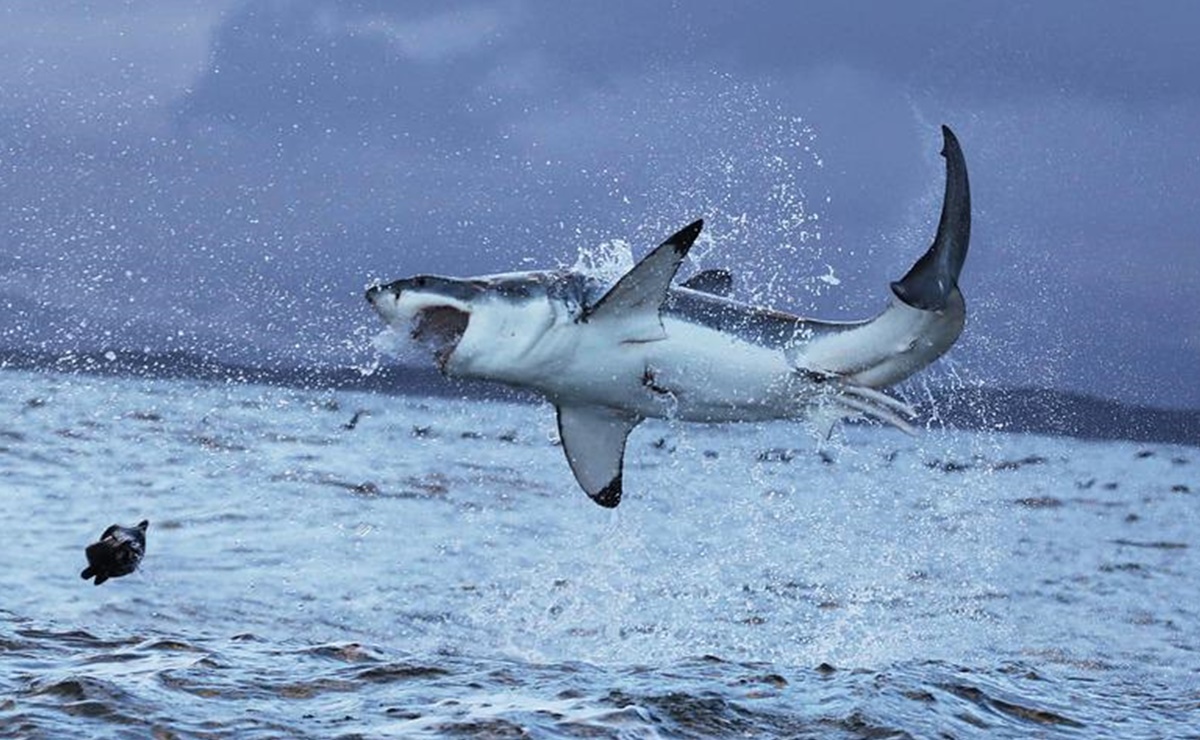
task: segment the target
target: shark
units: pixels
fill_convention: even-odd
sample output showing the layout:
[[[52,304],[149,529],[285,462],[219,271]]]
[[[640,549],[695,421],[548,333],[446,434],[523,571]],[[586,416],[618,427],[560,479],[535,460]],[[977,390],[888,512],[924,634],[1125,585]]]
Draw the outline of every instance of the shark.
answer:
[[[901,278],[891,283],[889,301],[876,316],[858,321],[822,321],[735,300],[730,272],[708,269],[679,284],[675,278],[704,225],[699,219],[669,237],[613,282],[573,269],[517,272],[464,278],[420,275],[369,286],[365,298],[387,325],[427,347],[444,376],[494,382],[536,393],[554,405],[563,451],[578,484],[597,505],[613,508],[623,500],[625,444],[632,430],[649,417],[710,424],[808,418],[825,429],[845,417],[867,417],[910,431],[914,409],[881,389],[900,383],[941,357],[957,340],[965,326],[965,302],[958,283],[970,241],[971,211],[967,165],[955,134],[942,126],[945,187],[939,223],[931,245]]]

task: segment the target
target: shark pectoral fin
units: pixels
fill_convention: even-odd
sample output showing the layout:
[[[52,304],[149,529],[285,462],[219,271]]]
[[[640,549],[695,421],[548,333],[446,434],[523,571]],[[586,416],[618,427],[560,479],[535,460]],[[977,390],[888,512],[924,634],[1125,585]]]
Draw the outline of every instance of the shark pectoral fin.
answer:
[[[620,503],[622,490],[623,455],[628,434],[642,419],[624,412],[597,406],[558,406],[557,411],[559,433],[567,459],[578,483],[597,504],[609,508],[615,507]]]
[[[694,275],[682,283],[681,287],[722,297],[729,297],[733,291],[733,279],[730,270],[717,268],[705,270]]]
[[[671,283],[683,260],[703,227],[703,220],[697,220],[673,235],[639,262],[628,272],[593,306],[584,313],[582,321],[620,321],[629,328],[622,333],[622,341],[651,341],[662,338],[663,331],[659,312]]]

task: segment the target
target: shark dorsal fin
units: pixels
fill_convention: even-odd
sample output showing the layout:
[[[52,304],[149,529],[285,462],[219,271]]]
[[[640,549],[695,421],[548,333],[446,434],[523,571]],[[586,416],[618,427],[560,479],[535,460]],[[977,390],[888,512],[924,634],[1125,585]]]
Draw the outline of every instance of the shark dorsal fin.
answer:
[[[630,323],[625,341],[650,341],[661,337],[662,327],[659,312],[671,283],[683,260],[703,227],[703,220],[697,220],[677,232],[646,256],[616,282],[582,317],[583,321],[617,320]]]
[[[623,460],[625,445],[629,433],[642,419],[627,412],[598,406],[558,406],[557,411],[559,433],[567,459],[578,483],[597,504],[612,509],[619,504],[622,494]]]
[[[705,270],[694,275],[682,283],[681,287],[722,297],[729,297],[733,291],[733,279],[730,271],[722,268]]]

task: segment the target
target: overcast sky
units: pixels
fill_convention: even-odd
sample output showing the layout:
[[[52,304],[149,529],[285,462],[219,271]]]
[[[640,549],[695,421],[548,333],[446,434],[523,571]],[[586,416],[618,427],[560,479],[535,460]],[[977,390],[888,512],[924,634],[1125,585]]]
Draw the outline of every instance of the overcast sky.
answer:
[[[574,264],[581,251],[621,239],[639,254],[697,216],[710,224],[693,268],[732,266],[741,297],[824,318],[857,318],[882,308],[893,280],[926,248],[936,223],[943,180],[939,124],[954,128],[966,153],[975,200],[973,241],[962,282],[970,313],[967,332],[939,373],[986,384],[1051,386],[1157,405],[1200,407],[1200,10],[1192,2],[777,3],[509,0],[466,2],[287,0],[6,0],[0,17],[0,347],[188,349],[235,359],[363,363],[378,324],[361,297],[367,282],[422,273],[471,274]]]

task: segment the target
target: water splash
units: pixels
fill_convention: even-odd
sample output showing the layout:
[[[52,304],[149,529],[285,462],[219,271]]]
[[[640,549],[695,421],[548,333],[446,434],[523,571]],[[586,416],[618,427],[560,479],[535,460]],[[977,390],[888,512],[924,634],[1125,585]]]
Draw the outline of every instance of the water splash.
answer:
[[[608,240],[593,247],[581,247],[578,251],[575,263],[570,269],[596,278],[604,282],[614,282],[631,269],[635,263],[631,243],[621,239]]]
[[[526,140],[530,149],[543,152],[538,183],[568,182],[591,193],[571,203],[556,203],[553,218],[563,232],[588,245],[584,251],[615,235],[628,242],[638,257],[693,219],[705,218],[705,230],[688,257],[693,270],[734,266],[739,297],[782,307],[806,303],[816,289],[829,287],[817,280],[826,246],[820,209],[830,200],[821,181],[822,159],[817,150],[817,134],[806,121],[790,112],[775,91],[724,72],[680,78],[676,75],[651,75],[625,81],[608,91],[589,91],[588,107],[595,112],[594,134],[586,143],[564,134],[575,130],[550,115],[531,123],[515,139]],[[630,106],[629,100],[656,100],[658,105]]]

